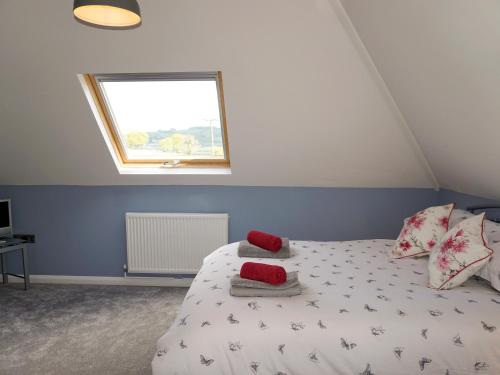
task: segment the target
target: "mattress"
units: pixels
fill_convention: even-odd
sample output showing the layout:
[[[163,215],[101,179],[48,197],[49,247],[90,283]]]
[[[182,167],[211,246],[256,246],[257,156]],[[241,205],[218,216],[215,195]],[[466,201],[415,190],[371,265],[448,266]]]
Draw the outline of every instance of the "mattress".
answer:
[[[427,258],[393,260],[387,255],[394,242],[390,240],[366,240],[345,242],[319,242],[291,241],[293,258],[278,260],[262,259],[263,262],[281,265],[288,271],[298,270],[303,290],[300,296],[277,298],[230,297],[229,280],[249,258],[237,257],[237,244],[229,244],[215,251],[206,258],[185,299],[175,322],[157,343],[157,352],[152,362],[153,375],[186,374],[329,374],[395,375],[414,374],[500,374],[500,294],[480,279],[471,279],[462,286],[451,290],[439,291],[427,288]]]

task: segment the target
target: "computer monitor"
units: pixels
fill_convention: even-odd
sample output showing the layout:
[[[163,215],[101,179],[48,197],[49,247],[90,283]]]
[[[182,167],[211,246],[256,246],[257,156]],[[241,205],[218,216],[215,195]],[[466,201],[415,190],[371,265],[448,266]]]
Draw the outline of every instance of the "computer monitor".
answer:
[[[12,226],[11,207],[11,203],[10,199],[0,199],[0,237],[8,237],[12,236]]]

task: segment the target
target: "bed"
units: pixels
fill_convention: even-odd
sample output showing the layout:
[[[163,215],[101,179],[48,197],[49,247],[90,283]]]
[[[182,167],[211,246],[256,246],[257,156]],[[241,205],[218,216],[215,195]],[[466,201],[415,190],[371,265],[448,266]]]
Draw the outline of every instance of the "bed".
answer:
[[[479,278],[471,279],[460,287],[446,291],[438,291],[427,288],[427,258],[391,260],[387,254],[393,244],[392,240],[365,240],[345,242],[317,242],[291,241],[294,257],[283,260],[261,260],[265,262],[282,265],[289,271],[298,270],[303,290],[301,296],[278,298],[240,298],[228,296],[229,279],[248,258],[237,258],[237,243],[221,247],[206,258],[185,299],[175,322],[159,340],[152,366],[154,375],[187,374],[329,374],[395,375],[414,374],[500,374],[500,294]]]

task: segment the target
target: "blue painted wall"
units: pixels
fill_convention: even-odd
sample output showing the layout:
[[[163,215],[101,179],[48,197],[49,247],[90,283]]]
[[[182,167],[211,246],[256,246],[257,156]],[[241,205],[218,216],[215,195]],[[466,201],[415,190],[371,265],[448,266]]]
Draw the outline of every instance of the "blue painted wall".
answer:
[[[0,186],[0,197],[12,198],[14,231],[18,233],[36,233],[37,243],[32,249],[30,260],[32,274],[115,276],[122,276],[122,266],[126,261],[125,212],[192,212],[209,213],[218,212],[230,214],[229,238],[231,242],[244,238],[248,230],[255,228],[302,240],[342,240],[372,238],[394,238],[400,230],[402,219],[418,210],[439,203],[439,194],[431,189],[380,189],[265,187],[187,186]],[[17,259],[12,255],[9,264],[15,272]]]
[[[458,208],[465,209],[470,206],[481,205],[500,205],[500,203],[490,199],[475,196],[457,192],[445,189],[439,190],[439,201],[444,204],[454,202]]]
[[[500,202],[489,199],[466,194],[444,189],[439,191],[439,200],[442,204],[454,202],[458,208],[465,209],[471,206],[485,205],[496,206],[500,206]],[[500,209],[496,209],[492,210],[487,210],[487,217],[494,218],[500,218]],[[479,213],[480,211],[476,212]]]

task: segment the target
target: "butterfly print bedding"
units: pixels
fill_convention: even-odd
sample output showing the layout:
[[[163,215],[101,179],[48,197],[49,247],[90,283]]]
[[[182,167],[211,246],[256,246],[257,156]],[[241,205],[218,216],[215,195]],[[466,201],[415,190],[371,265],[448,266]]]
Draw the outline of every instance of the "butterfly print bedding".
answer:
[[[500,374],[500,294],[482,279],[472,278],[454,289],[438,291],[428,287],[427,258],[392,259],[390,254],[395,244],[390,240],[365,240],[342,242],[319,242],[289,241],[294,255],[288,259],[265,259],[266,263],[284,266],[288,272],[298,271],[303,294],[292,297],[230,297],[229,292],[229,279],[246,259],[237,257],[237,243],[219,248],[206,258],[187,295],[176,320],[158,342],[152,365],[154,375],[220,375],[239,374],[246,375],[347,374],[380,375],[433,374]]]

